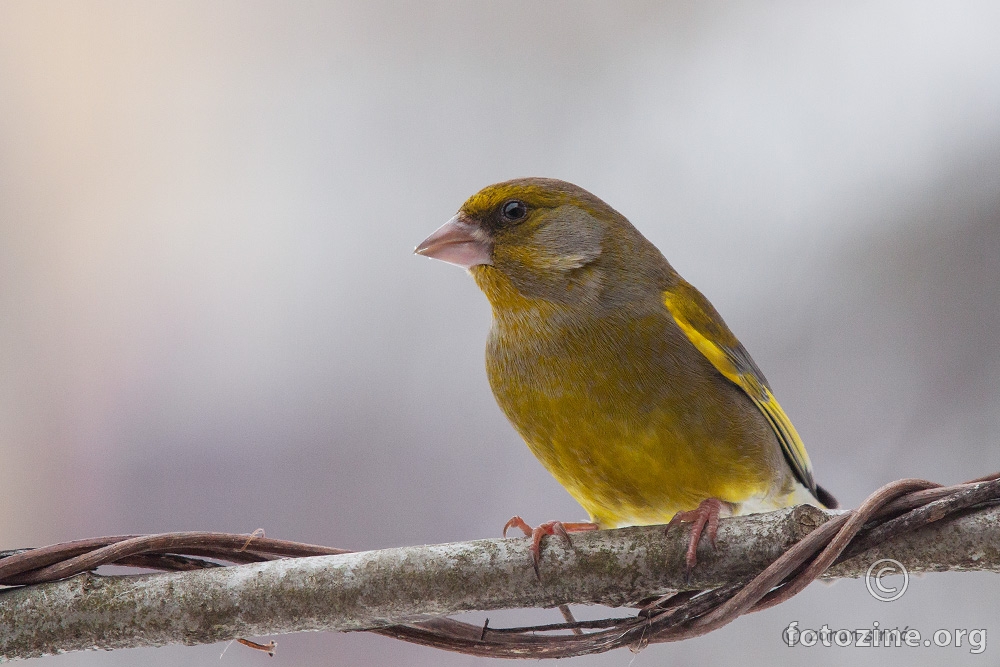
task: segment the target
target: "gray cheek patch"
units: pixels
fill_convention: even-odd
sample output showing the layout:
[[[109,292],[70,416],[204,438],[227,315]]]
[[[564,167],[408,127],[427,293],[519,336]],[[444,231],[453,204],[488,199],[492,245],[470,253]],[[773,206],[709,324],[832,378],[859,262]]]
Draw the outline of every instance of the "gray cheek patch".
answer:
[[[539,250],[539,268],[562,271],[580,268],[596,260],[600,255],[605,234],[604,227],[588,213],[578,208],[570,206],[564,206],[556,210],[552,221],[545,225],[533,235],[532,245]]]

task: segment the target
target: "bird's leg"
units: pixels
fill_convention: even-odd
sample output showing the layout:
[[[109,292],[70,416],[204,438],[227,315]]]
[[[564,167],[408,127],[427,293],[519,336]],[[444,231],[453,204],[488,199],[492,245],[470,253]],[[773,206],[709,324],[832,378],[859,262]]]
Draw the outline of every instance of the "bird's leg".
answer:
[[[690,579],[691,572],[697,563],[697,549],[703,534],[707,527],[707,533],[711,546],[715,548],[720,513],[723,507],[723,502],[715,498],[709,498],[702,501],[695,510],[677,512],[668,523],[667,532],[675,523],[684,522],[692,522],[692,529],[685,559],[686,567],[686,578]]]
[[[589,531],[598,529],[598,524],[590,522],[571,522],[549,521],[541,524],[534,528],[530,527],[520,516],[513,516],[505,525],[503,531],[504,538],[509,528],[516,527],[523,531],[526,536],[532,537],[531,553],[533,560],[533,566],[537,577],[540,581],[540,546],[542,537],[546,535],[560,535],[572,546],[568,533]]]

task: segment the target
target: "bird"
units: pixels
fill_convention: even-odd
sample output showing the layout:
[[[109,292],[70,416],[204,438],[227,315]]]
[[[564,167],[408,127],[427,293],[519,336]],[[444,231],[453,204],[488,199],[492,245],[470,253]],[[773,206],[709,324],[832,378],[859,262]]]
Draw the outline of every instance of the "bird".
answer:
[[[486,371],[497,404],[535,456],[590,516],[587,522],[548,521],[534,528],[515,515],[503,529],[518,528],[532,537],[533,566],[539,575],[540,544],[544,536],[635,525],[693,523],[685,558],[689,577],[703,535],[714,545],[720,516],[747,514],[804,504],[834,509],[838,501],[815,481],[811,462],[801,439],[756,363],[705,296],[678,274],[660,251],[617,211],[589,191],[565,181],[547,178],[522,178],[489,185],[467,199],[456,214],[415,248],[414,253],[466,268],[491,305],[492,323],[486,346]]]

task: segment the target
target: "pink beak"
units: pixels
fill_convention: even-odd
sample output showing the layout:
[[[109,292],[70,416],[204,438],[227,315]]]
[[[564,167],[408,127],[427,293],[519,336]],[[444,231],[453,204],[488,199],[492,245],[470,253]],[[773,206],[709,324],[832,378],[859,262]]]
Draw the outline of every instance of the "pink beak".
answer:
[[[456,215],[429,236],[414,249],[415,253],[459,266],[468,270],[473,266],[492,263],[492,243],[487,234],[479,225],[469,221],[461,213]]]

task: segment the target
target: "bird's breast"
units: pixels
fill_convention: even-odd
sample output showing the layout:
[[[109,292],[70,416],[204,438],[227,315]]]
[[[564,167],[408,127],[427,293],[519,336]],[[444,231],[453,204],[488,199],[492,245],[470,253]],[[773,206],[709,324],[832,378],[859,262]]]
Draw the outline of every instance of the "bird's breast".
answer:
[[[704,497],[739,498],[765,494],[775,483],[773,470],[780,457],[775,440],[745,395],[723,378],[688,342],[664,312],[638,308],[594,318],[551,309],[523,310],[510,317],[495,317],[486,351],[487,373],[498,404],[537,457],[601,525],[609,526],[666,521],[677,510],[693,508]]]

